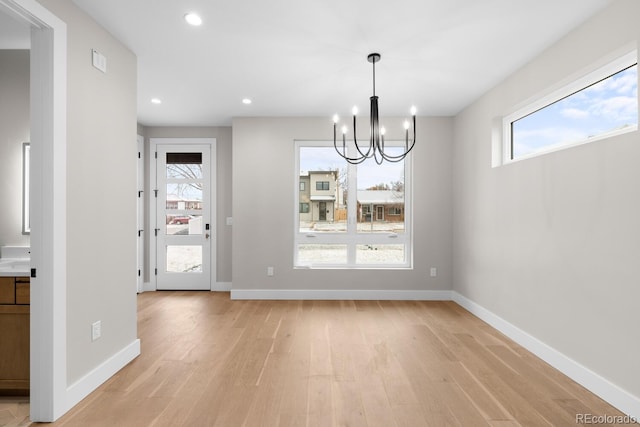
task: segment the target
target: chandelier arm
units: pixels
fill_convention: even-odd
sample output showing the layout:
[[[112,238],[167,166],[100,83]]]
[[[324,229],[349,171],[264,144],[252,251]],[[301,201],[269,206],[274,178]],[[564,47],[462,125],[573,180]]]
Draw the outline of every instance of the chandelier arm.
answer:
[[[415,144],[415,139],[412,144],[409,148],[408,150],[401,154],[396,156],[383,153],[382,154],[385,160],[392,162],[398,162],[402,160],[410,153],[413,148]]]
[[[354,164],[358,164],[363,162],[367,157],[362,156],[358,157],[351,157],[347,156],[345,152],[341,152],[337,145],[337,143],[335,139],[334,140],[334,147],[338,155],[339,155],[349,163]],[[343,147],[345,144],[346,140],[343,134]]]
[[[368,149],[365,154],[361,149],[357,141],[356,132],[356,117],[354,114],[353,118],[354,136],[354,142],[356,149],[360,155],[366,159],[366,158],[370,158],[372,154],[372,146],[370,142],[369,145]],[[374,152],[375,154],[375,149]]]
[[[336,127],[336,123],[334,123],[334,147],[337,153],[350,164],[359,164],[368,158],[366,156],[354,157],[349,157],[346,153],[346,138],[344,132],[342,136],[343,141],[342,148],[342,153],[338,147],[337,142]]]
[[[398,162],[404,159],[409,153],[414,148],[416,140],[416,128],[415,124],[416,120],[414,115],[413,118],[413,138],[409,146],[408,130],[406,131],[405,140],[405,152],[402,154],[396,156],[385,154],[382,150],[382,154],[385,160],[392,162]]]
[[[375,152],[375,148],[374,150],[372,146],[370,143],[366,153],[365,152],[364,154],[356,140],[354,140],[355,145],[357,150],[361,157],[368,158],[370,158]]]
[[[343,135],[342,154],[340,151],[337,145],[336,130],[336,123],[334,123],[334,127],[333,131],[334,135],[334,147],[336,151],[341,157],[346,158],[346,141],[344,135],[343,133]]]

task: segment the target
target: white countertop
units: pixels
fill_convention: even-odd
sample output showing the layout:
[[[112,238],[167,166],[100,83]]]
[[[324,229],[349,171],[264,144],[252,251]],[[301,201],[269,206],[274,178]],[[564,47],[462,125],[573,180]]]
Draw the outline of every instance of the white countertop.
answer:
[[[0,277],[30,277],[30,258],[0,258]]]

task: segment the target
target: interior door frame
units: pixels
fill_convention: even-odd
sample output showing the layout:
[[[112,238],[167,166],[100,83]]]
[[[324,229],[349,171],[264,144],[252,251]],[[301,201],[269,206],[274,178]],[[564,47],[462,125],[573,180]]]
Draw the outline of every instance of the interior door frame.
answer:
[[[210,146],[210,201],[210,231],[211,235],[210,252],[210,279],[211,285],[210,289],[214,291],[217,275],[217,218],[216,214],[217,210],[217,196],[216,192],[217,182],[217,161],[216,138],[149,138],[149,144],[150,148],[149,155],[149,170],[148,181],[151,188],[149,192],[149,239],[149,287],[144,290],[157,291],[157,276],[154,269],[159,268],[157,264],[157,240],[155,233],[157,215],[156,182],[158,145],[189,145],[206,144]]]
[[[143,291],[145,274],[144,255],[144,243],[145,239],[144,220],[145,215],[144,202],[145,198],[144,191],[144,164],[145,159],[144,150],[144,137],[140,135],[137,135],[137,219],[137,292],[140,293]]]
[[[67,385],[66,284],[67,275],[66,202],[67,78],[67,24],[35,0],[0,0],[0,8],[31,27],[30,107],[31,113],[30,137],[31,143],[30,194],[31,218],[31,269],[36,268],[36,277],[32,278],[30,322],[30,420],[36,422],[53,422],[78,402],[69,396]]]

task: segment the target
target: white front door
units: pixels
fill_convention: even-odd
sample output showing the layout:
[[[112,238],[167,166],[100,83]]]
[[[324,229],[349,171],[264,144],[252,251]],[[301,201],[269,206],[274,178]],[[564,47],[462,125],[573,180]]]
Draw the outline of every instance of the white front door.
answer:
[[[160,290],[211,290],[212,262],[211,250],[213,238],[212,209],[212,179],[211,144],[157,144],[156,188],[157,194],[156,224],[157,242],[156,248],[157,268],[156,288]]]

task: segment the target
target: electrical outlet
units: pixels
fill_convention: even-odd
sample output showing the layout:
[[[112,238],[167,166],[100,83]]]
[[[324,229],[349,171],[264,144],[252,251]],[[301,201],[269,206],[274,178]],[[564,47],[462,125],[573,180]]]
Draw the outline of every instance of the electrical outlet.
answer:
[[[437,269],[436,267],[432,267],[431,269],[430,267],[430,277],[437,277]]]
[[[97,321],[93,323],[92,324],[92,341],[95,341],[101,337],[101,321]]]
[[[272,266],[268,267],[267,268],[267,276],[274,276],[274,267],[270,267]]]

